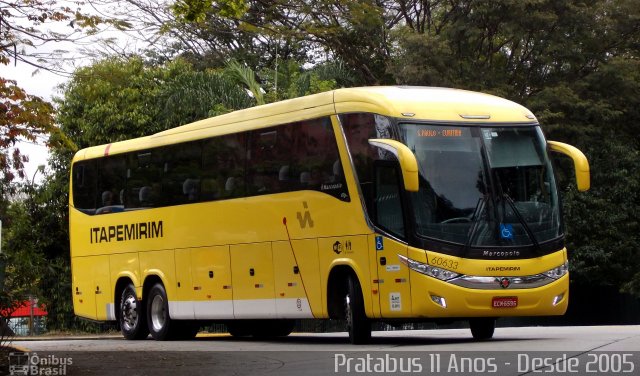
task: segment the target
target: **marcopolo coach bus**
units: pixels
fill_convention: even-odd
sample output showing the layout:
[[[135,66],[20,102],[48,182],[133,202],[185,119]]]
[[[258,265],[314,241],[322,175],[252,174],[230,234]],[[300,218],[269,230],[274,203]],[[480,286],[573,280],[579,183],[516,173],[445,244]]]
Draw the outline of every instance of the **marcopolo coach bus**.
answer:
[[[158,340],[194,337],[202,321],[226,322],[232,335],[274,336],[289,335],[296,319],[344,319],[352,343],[367,342],[373,320],[391,323],[460,319],[468,320],[474,339],[492,338],[497,317],[561,315],[567,310],[569,279],[560,200],[548,151],[560,152],[573,159],[578,190],[589,189],[589,165],[583,154],[571,145],[546,140],[534,115],[522,106],[494,96],[455,89],[406,87],[368,87],[337,90],[242,110],[192,123],[146,137],[83,149],[73,157],[70,200],[70,234],[75,314],[92,320],[117,320],[126,339],[154,338]]]

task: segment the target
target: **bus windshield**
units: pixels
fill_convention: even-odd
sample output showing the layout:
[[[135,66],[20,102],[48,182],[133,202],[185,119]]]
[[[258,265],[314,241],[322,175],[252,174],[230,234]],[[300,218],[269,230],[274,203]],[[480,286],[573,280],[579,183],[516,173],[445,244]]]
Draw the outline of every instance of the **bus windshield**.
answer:
[[[545,149],[545,142],[539,126],[477,127],[442,126],[406,123],[400,125],[402,136],[407,145],[416,155],[419,167],[420,190],[410,194],[417,236],[477,247],[490,246],[536,246],[540,243],[558,238],[562,234],[557,193],[553,173]]]

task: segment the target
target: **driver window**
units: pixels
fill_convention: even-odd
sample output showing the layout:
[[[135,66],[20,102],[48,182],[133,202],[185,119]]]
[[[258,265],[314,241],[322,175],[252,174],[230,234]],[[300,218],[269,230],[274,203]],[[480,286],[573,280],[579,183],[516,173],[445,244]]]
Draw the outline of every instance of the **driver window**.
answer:
[[[401,238],[405,238],[405,230],[400,191],[401,184],[398,171],[396,164],[386,164],[376,164],[375,173],[375,190],[374,203],[376,224],[387,231]]]

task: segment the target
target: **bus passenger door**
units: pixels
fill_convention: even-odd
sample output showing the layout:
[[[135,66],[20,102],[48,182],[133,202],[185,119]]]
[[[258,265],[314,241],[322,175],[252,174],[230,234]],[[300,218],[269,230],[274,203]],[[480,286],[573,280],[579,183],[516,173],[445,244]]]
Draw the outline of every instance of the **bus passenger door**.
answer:
[[[409,269],[400,262],[399,256],[406,257],[408,249],[407,245],[388,236],[372,234],[369,239],[370,248],[376,255],[380,309],[382,318],[401,317],[409,317],[411,313],[411,295],[409,273]],[[375,165],[375,185],[373,205],[374,220],[376,224],[386,232],[400,239],[404,238],[406,229],[404,221],[403,206],[400,192],[401,182],[401,175],[396,163],[391,163],[384,161],[377,161]]]
[[[272,319],[277,317],[275,299],[273,263],[271,241],[262,243],[255,243],[234,245],[230,246],[232,277],[232,282],[234,318],[239,319]]]
[[[232,284],[230,258],[228,246],[211,246],[213,247],[194,248],[191,252],[191,263],[193,283],[195,319],[229,319],[233,318]]]

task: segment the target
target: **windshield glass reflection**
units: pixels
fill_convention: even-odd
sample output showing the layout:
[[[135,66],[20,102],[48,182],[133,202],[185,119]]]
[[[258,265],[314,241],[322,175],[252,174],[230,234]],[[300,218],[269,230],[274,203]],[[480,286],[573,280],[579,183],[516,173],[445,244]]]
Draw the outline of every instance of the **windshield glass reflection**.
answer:
[[[404,140],[419,160],[420,190],[411,194],[416,230],[420,236],[472,246],[502,246],[533,245],[556,238],[561,234],[558,200],[552,171],[544,147],[544,141],[539,127],[499,127],[493,128],[438,126],[415,124],[399,124]]]

